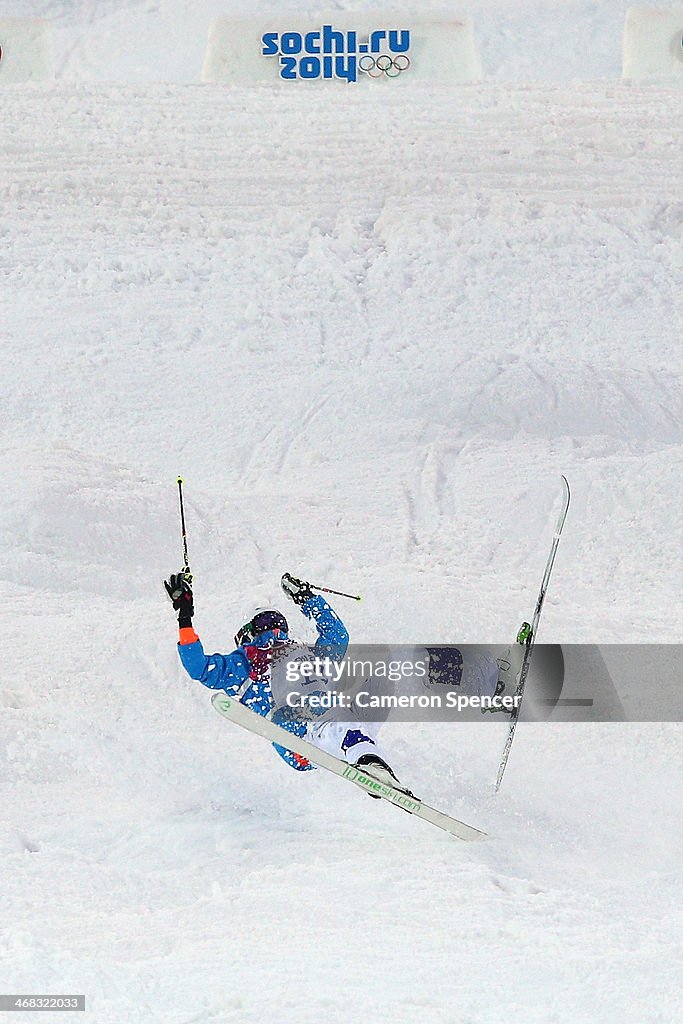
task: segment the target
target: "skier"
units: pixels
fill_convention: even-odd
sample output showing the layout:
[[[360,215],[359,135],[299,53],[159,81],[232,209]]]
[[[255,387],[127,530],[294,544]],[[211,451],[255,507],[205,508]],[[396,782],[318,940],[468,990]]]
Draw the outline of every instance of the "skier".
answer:
[[[316,627],[318,638],[313,648],[289,637],[289,625],[284,615],[276,609],[261,608],[236,632],[235,639],[236,649],[229,654],[205,654],[202,643],[192,625],[194,613],[193,593],[187,572],[182,571],[163,581],[166,591],[178,615],[179,636],[178,651],[182,663],[189,676],[211,689],[221,689],[258,714],[270,717],[274,723],[364,770],[382,782],[401,786],[396,776],[384,757],[380,755],[375,732],[371,725],[318,718],[312,710],[293,708],[286,704],[285,665],[298,657],[305,661],[317,656],[340,661],[345,655],[349,639],[346,627],[322,596],[313,592],[309,584],[287,573],[282,576],[281,585],[285,594]],[[316,768],[307,758],[274,743],[275,748],[288,765],[299,772]]]

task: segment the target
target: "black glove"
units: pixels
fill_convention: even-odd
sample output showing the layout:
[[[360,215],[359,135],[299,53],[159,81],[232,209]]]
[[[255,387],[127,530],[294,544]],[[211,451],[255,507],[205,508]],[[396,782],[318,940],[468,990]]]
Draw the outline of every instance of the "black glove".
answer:
[[[286,595],[296,604],[301,606],[307,601],[315,595],[308,583],[292,576],[290,573],[284,573],[281,579],[281,586]]]
[[[178,624],[180,628],[191,626],[191,621],[194,614],[193,593],[185,572],[170,575],[169,579],[163,583],[174,609],[178,612]]]

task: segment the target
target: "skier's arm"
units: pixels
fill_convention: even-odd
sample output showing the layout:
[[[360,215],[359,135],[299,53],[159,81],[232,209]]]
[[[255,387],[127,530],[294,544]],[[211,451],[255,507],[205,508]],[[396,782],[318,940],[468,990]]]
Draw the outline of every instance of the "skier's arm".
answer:
[[[228,655],[215,654],[207,656],[200,640],[192,626],[192,619],[194,615],[193,593],[186,573],[182,571],[177,574],[171,575],[164,585],[169,598],[178,614],[179,637],[178,650],[182,663],[189,675],[211,689],[223,689],[230,695],[237,693],[249,676],[250,666],[243,651],[239,649]]]
[[[304,615],[315,622],[318,636],[314,649],[316,655],[327,656],[336,661],[341,660],[345,655],[349,640],[349,634],[343,622],[321,595],[316,595],[306,600],[301,609]]]
[[[178,651],[182,664],[189,675],[210,689],[223,689],[230,695],[238,692],[249,676],[250,666],[242,650],[238,649],[228,655],[214,654],[206,656],[201,641],[191,626],[179,629]]]
[[[314,594],[310,584],[285,572],[281,579],[281,586],[285,593],[301,610],[304,615],[315,622],[318,633],[318,637],[314,649],[316,655],[326,656],[338,661],[344,657],[349,641],[349,636],[344,624],[321,595]]]

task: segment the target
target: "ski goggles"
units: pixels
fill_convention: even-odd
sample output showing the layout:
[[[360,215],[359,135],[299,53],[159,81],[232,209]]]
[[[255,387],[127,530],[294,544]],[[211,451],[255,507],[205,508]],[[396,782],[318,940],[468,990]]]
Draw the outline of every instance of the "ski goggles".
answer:
[[[287,639],[288,631],[288,623],[282,613],[275,611],[264,611],[258,613],[235,634],[235,642],[237,646],[241,646],[252,641],[262,634],[271,632],[279,639]]]

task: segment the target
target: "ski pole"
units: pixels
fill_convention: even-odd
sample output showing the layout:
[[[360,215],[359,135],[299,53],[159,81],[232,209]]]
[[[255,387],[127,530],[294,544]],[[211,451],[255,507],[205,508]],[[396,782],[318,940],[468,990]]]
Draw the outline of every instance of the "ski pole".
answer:
[[[187,540],[184,511],[183,493],[182,488],[184,482],[182,477],[179,476],[177,479],[179,498],[181,525],[184,559],[183,573],[188,583],[192,584],[192,574],[189,566]]]
[[[352,595],[328,588],[309,583],[309,587],[320,592],[331,594],[358,601],[362,601],[362,597],[358,595]]]

